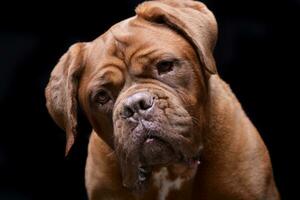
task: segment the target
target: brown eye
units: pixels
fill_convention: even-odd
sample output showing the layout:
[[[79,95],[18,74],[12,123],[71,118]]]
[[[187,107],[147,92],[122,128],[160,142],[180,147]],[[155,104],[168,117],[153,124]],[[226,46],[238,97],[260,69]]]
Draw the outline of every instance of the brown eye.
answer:
[[[158,74],[162,74],[172,71],[174,67],[175,63],[175,61],[171,61],[165,60],[163,61],[159,61],[161,62],[157,63],[156,67],[158,72]]]
[[[106,103],[110,100],[110,96],[109,96],[108,92],[105,91],[105,90],[100,90],[96,95],[95,97],[95,101],[100,104],[102,105]]]

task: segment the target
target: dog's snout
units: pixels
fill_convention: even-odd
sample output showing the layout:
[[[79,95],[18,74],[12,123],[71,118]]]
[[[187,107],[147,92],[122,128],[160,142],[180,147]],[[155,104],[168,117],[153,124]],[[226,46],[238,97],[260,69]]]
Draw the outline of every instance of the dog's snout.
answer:
[[[144,113],[152,108],[154,101],[154,96],[147,92],[138,92],[140,93],[136,93],[126,99],[123,105],[123,109],[122,116],[125,118],[129,118],[133,116],[134,116],[135,113],[139,114],[143,114]]]

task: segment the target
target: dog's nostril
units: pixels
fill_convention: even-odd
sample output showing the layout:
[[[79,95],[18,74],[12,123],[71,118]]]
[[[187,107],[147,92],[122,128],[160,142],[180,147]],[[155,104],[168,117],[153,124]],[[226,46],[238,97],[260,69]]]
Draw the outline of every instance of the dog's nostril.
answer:
[[[152,107],[153,103],[153,101],[151,99],[147,100],[146,99],[142,99],[139,103],[139,108],[142,110],[146,110]]]
[[[128,118],[133,116],[134,115],[134,111],[130,108],[131,107],[125,106],[123,110],[123,113],[122,114],[124,118]]]

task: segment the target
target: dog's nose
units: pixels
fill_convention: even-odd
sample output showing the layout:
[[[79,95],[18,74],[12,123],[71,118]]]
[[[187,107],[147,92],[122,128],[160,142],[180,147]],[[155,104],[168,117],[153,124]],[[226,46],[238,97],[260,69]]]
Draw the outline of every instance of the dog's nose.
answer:
[[[140,114],[144,114],[144,113],[152,108],[154,100],[154,96],[147,92],[138,92],[140,93],[136,93],[126,99],[124,103],[122,115],[125,118],[129,118],[133,116],[134,116],[135,113]]]

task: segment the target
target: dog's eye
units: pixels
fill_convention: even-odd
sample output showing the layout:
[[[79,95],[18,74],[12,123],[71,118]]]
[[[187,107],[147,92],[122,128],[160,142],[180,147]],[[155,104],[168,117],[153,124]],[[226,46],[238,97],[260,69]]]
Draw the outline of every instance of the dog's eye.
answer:
[[[159,62],[158,62],[156,66],[158,73],[158,74],[162,74],[172,71],[174,67],[175,63],[175,61],[171,60],[164,60]]]
[[[105,90],[100,90],[96,95],[95,97],[95,101],[100,104],[102,105],[106,103],[110,100],[110,96],[109,96],[108,92],[105,91]]]

